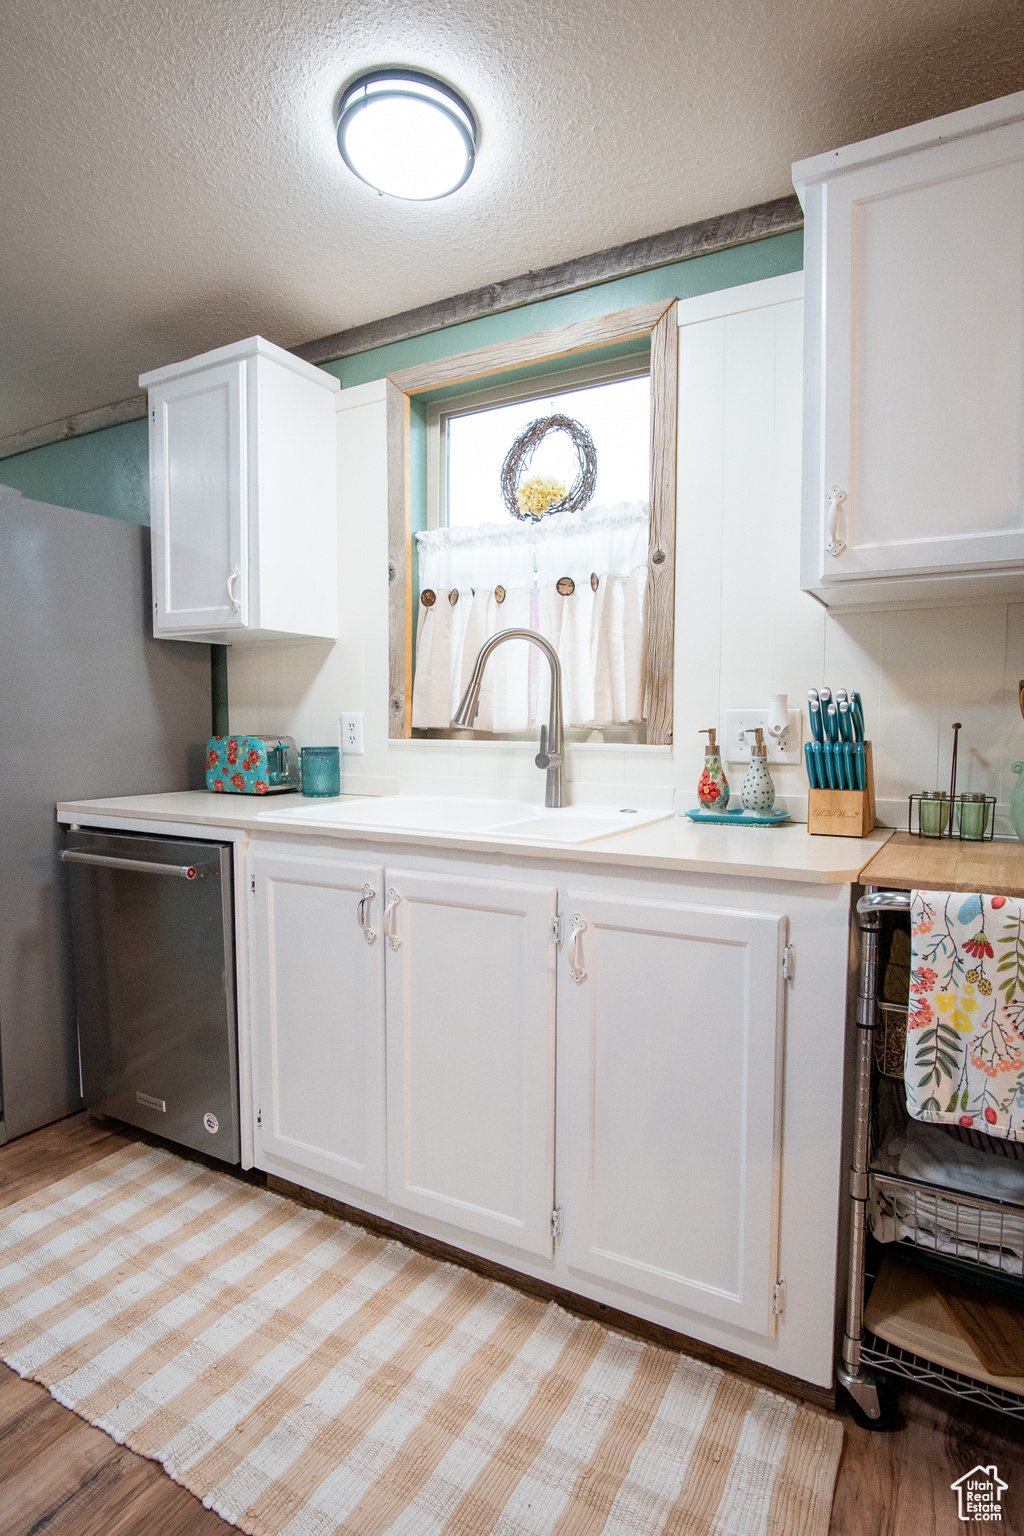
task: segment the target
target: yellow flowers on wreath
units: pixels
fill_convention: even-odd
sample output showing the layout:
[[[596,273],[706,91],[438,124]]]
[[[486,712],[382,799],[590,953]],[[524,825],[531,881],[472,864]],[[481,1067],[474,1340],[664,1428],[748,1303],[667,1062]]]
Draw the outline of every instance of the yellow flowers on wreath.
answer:
[[[554,477],[537,474],[524,481],[516,492],[516,500],[521,510],[535,517],[541,516],[552,506],[563,500],[567,493],[567,485]]]

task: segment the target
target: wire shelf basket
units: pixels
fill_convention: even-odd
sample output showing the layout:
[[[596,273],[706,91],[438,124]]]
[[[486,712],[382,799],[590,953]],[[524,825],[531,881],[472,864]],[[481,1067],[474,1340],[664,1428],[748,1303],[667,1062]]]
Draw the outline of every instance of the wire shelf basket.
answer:
[[[965,1376],[931,1361],[917,1356],[866,1331],[861,1344],[861,1358],[863,1362],[888,1374],[923,1383],[951,1395],[1024,1421],[1024,1396]]]
[[[886,1077],[902,1080],[904,1075],[908,1012],[908,1006],[879,1001],[876,1008],[876,1026],[873,1038],[875,1064],[879,1072]]]
[[[869,1174],[868,1218],[873,1236],[882,1243],[900,1243],[950,1257],[984,1270],[1020,1277],[1024,1274],[1024,1205],[978,1196],[872,1169]]]

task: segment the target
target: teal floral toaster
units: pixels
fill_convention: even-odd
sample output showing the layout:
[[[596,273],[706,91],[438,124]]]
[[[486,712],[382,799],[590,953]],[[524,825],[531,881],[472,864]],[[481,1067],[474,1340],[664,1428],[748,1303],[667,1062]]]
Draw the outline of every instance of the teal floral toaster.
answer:
[[[208,741],[206,776],[206,789],[218,792],[260,795],[298,789],[300,781],[298,749],[293,737],[214,736]]]

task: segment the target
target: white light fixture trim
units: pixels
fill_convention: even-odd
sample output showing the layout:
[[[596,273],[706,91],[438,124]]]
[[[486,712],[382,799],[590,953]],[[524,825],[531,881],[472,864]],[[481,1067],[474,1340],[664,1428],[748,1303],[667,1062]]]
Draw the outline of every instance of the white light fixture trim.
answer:
[[[382,69],[361,75],[345,89],[340,106],[337,134],[339,150],[346,165],[358,178],[382,193],[408,200],[434,200],[448,195],[464,184],[474,167],[477,128],[470,108],[456,92],[431,76],[412,70]]]

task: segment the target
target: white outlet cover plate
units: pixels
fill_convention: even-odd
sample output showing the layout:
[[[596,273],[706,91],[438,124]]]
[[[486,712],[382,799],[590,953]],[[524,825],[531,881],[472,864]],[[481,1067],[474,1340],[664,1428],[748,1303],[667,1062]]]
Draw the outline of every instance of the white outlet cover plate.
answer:
[[[782,745],[768,734],[767,727],[769,711],[767,706],[725,710],[724,760],[728,762],[749,762],[754,728],[760,726],[764,731],[764,740],[768,750],[768,762],[798,764],[803,761],[802,742],[802,712],[798,709],[789,710],[790,725],[786,743]]]
[[[340,717],[341,752],[345,755],[360,755],[364,752],[363,741],[363,712],[342,713]]]

